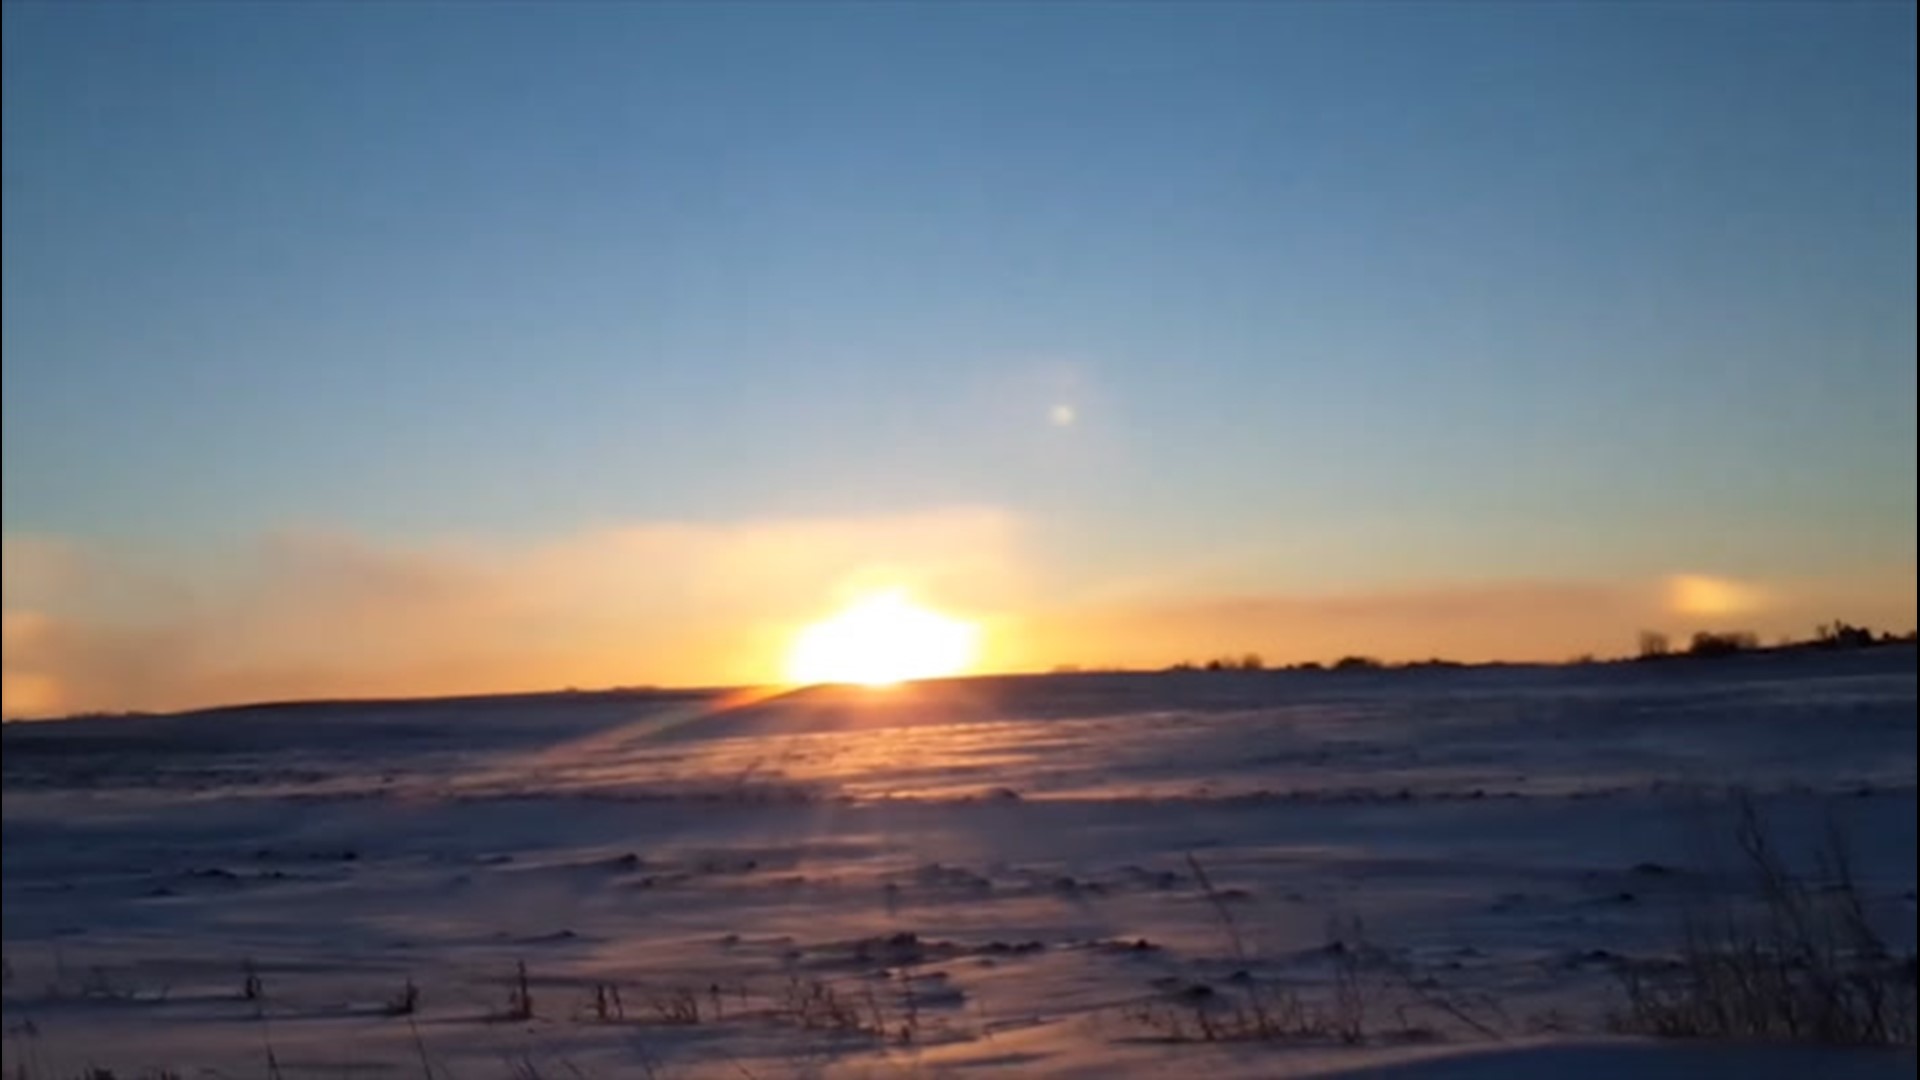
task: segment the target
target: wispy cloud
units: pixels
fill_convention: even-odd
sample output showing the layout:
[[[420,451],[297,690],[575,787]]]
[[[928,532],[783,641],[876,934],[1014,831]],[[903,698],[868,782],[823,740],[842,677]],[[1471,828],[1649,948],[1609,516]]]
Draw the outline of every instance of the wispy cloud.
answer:
[[[307,530],[278,533],[193,565],[149,566],[147,560],[49,537],[6,538],[5,711],[9,716],[90,709],[173,708],[229,701],[324,695],[418,694],[639,683],[752,683],[776,677],[787,636],[865,587],[901,586],[962,612],[1009,604],[1020,585],[1016,519],[994,509],[956,509],[897,516],[707,524],[645,524],[594,531],[515,549],[460,543],[389,545],[342,533]]]
[[[1139,600],[1059,612],[1036,621],[1032,635],[1061,643],[1061,661],[1101,664],[1158,664],[1181,656],[1196,659],[1254,651],[1269,660],[1330,659],[1354,653],[1404,660],[1438,655],[1463,659],[1559,659],[1591,649],[1610,632],[1617,638],[1634,625],[1643,589],[1637,586],[1548,581],[1477,583],[1411,588],[1385,588],[1322,594],[1279,594]]]
[[[1028,643],[1028,666],[1045,666],[1039,648],[1055,649],[1045,662],[1150,667],[1181,656],[1195,660],[1257,651],[1270,661],[1327,660],[1354,653],[1401,661],[1440,656],[1460,660],[1558,661],[1582,654],[1619,655],[1631,650],[1637,629],[1660,629],[1680,636],[1701,629],[1752,629],[1767,638],[1808,635],[1816,623],[1838,616],[1885,628],[1910,629],[1915,617],[1914,569],[1910,566],[1862,571],[1835,578],[1760,583],[1696,573],[1639,581],[1495,581],[1398,588],[1384,587],[1317,594],[1264,594],[1206,597],[1136,598],[1030,616],[1010,636]]]
[[[1111,575],[1069,597],[1035,587],[1043,579],[1089,580],[1085,567],[1065,576],[1029,563],[1019,519],[1005,510],[960,508],[904,515],[713,524],[636,523],[511,547],[460,541],[396,544],[340,532],[290,529],[221,552],[123,552],[45,536],[5,537],[4,706],[7,715],[40,715],[97,709],[167,709],[237,701],[319,696],[408,695],[640,684],[746,684],[776,681],[794,633],[864,592],[906,586],[920,600],[983,624],[982,664],[996,670],[1042,670],[1061,663],[1154,667],[1179,659],[1258,651],[1270,661],[1332,658],[1357,652],[1381,657],[1544,660],[1629,651],[1636,630],[1752,629],[1765,637],[1807,633],[1815,623],[1838,617],[1903,630],[1914,622],[1914,567],[1873,568],[1829,579],[1763,582],[1697,570],[1635,581],[1489,581],[1306,594],[1268,591],[1204,592],[1174,573],[1152,589],[1104,587]]]

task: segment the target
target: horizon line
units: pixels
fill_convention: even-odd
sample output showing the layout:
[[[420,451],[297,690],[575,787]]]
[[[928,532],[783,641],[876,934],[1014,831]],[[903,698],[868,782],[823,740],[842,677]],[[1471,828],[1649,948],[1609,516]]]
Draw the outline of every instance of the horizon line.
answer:
[[[1250,667],[1235,661],[1259,658],[1252,652],[1195,663],[1186,659],[1158,667],[1110,667],[1061,664],[1045,670],[979,672],[910,680],[878,687],[851,683],[783,684],[775,683],[687,686],[644,684],[466,692],[436,695],[335,696],[244,701],[166,710],[91,710],[57,715],[0,717],[0,726],[32,725],[92,720],[164,719],[260,711],[289,711],[340,706],[414,706],[437,703],[495,703],[526,699],[627,696],[670,699],[771,691],[787,694],[827,689],[856,689],[882,695],[901,687],[998,680],[1123,676],[1145,677],[1195,675],[1350,675],[1500,668],[1568,668],[1630,664],[1725,660],[1741,656],[1799,652],[1852,652],[1920,644],[1920,631],[1910,630],[1900,636],[1885,631],[1861,645],[1842,645],[1816,638],[1796,639],[1714,652],[1680,650],[1659,654],[1580,655],[1561,660],[1454,660],[1436,656],[1409,660],[1386,660],[1355,653],[1332,662],[1306,661]],[[1702,631],[1697,634],[1725,638],[1739,634]]]

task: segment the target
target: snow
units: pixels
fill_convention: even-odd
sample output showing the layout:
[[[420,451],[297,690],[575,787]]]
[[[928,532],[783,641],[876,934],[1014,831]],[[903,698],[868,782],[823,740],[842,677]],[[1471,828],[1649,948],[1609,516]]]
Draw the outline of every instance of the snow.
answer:
[[[1750,788],[1789,854],[1806,856],[1829,818],[1847,830],[1874,916],[1902,949],[1914,941],[1916,657],[1910,647],[1673,663],[1371,672],[1058,675],[793,693],[622,693],[262,707],[177,716],[7,726],[4,733],[5,1066],[10,1076],[65,1078],[94,1067],[187,1075],[654,1076],[1134,1075],[1467,1077],[1913,1075],[1912,1052],[1651,1042],[1609,1035],[1622,962],[1671,952],[1686,905],[1745,887],[1731,844],[1730,788]],[[1222,1034],[1257,1003],[1295,1003],[1307,1035],[1204,1041],[1202,1017]],[[530,1015],[513,1015],[519,965],[526,969]],[[409,982],[418,1009],[396,1014]]]

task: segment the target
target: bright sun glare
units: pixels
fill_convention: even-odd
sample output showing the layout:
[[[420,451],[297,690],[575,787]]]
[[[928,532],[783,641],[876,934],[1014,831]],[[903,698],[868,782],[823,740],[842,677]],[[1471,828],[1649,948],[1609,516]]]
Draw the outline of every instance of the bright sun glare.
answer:
[[[949,676],[965,672],[974,660],[978,636],[977,626],[918,606],[901,592],[889,592],[866,597],[831,617],[806,627],[795,639],[787,661],[787,678],[795,684],[842,683],[883,686],[908,680]]]

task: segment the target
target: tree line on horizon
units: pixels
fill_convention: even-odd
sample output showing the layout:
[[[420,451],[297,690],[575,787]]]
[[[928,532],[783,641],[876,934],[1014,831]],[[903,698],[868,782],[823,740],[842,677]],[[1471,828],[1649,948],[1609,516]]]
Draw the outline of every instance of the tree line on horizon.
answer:
[[[1687,658],[1715,658],[1754,652],[1789,650],[1849,650],[1916,642],[1916,631],[1910,630],[1904,634],[1877,631],[1838,620],[1817,626],[1812,638],[1784,638],[1769,647],[1755,631],[1696,631],[1680,649],[1666,632],[1647,630],[1639,634],[1637,652],[1626,660],[1641,661]],[[1329,663],[1308,661],[1268,666],[1259,653],[1249,653],[1219,656],[1203,661],[1181,660],[1159,670],[1170,673],[1279,671],[1284,672],[1417,670],[1462,668],[1470,665],[1463,662],[1439,658],[1391,663],[1368,655],[1347,655]],[[1082,667],[1064,663],[1053,668],[1054,673],[1065,674],[1125,670]],[[1589,653],[1566,661],[1570,665],[1605,662]]]
[[[1743,630],[1725,631],[1703,631],[1694,632],[1685,650],[1676,650],[1667,634],[1657,631],[1641,631],[1635,660],[1646,661],[1685,657],[1718,657],[1758,651],[1769,651],[1755,632]],[[1847,650],[1916,642],[1916,633],[1912,629],[1902,636],[1887,632],[1876,633],[1868,627],[1852,625],[1842,620],[1817,625],[1813,637],[1805,639],[1783,639],[1773,646],[1773,650]]]
[[[1415,661],[1387,662],[1368,655],[1347,655],[1329,663],[1313,661],[1267,666],[1256,652],[1236,657],[1220,657],[1201,662],[1179,661],[1163,669],[1169,672],[1220,671],[1357,671],[1428,668],[1454,668],[1467,666],[1463,662],[1436,658]]]

